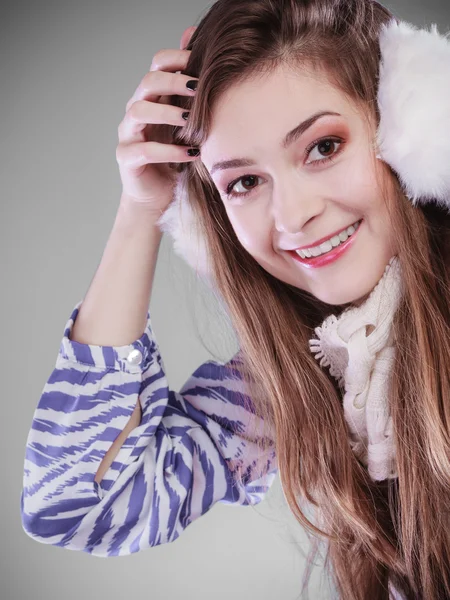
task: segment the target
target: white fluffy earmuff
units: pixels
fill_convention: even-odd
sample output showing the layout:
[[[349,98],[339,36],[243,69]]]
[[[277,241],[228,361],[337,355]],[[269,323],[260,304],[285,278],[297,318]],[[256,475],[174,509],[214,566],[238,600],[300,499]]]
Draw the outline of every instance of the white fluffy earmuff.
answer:
[[[440,35],[434,23],[430,31],[419,29],[403,21],[393,21],[384,26],[380,35],[381,60],[378,93],[378,104],[380,112],[380,121],[377,133],[379,155],[397,174],[406,194],[414,205],[434,200],[450,211],[450,171],[447,153],[447,137],[450,133],[450,102],[446,95],[450,88],[450,42],[447,34]]]
[[[418,28],[406,22],[393,19],[384,26],[380,34],[381,57],[377,99],[380,112],[380,122],[377,132],[378,158],[390,165],[397,175],[406,195],[414,205],[434,201],[450,211],[450,168],[446,145],[450,134],[450,101],[446,95],[450,89],[450,42],[447,35],[439,34],[436,25],[432,25],[430,31]],[[211,275],[207,249],[201,228],[192,211],[188,196],[188,182],[184,172],[180,172],[175,186],[174,199],[158,221],[159,228],[173,238],[175,252],[187,262],[200,276]]]

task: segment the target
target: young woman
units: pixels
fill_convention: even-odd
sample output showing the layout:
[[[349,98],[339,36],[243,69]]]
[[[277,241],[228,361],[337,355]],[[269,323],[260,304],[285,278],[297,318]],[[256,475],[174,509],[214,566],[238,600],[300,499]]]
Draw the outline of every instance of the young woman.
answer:
[[[28,438],[22,507],[24,529],[33,539],[102,556],[125,555],[172,540],[216,502],[255,504],[263,498],[277,471],[290,509],[306,530],[327,542],[327,559],[339,593],[346,600],[382,599],[390,596],[436,600],[450,597],[450,372],[450,246],[450,188],[445,147],[434,141],[442,131],[429,131],[422,121],[426,109],[434,109],[434,123],[449,127],[450,117],[439,105],[437,61],[426,62],[427,72],[420,69],[421,56],[450,60],[447,41],[428,38],[414,60],[428,95],[416,97],[409,72],[400,68],[414,61],[382,36],[394,15],[373,0],[218,0],[195,29],[184,32],[180,51],[161,50],[129,103],[119,130],[118,162],[124,186],[118,216],[101,265],[85,299],[77,304],[67,323],[56,366],[41,397]],[[147,310],[161,230],[172,234],[176,250],[209,282],[228,311],[241,349],[227,364],[209,361],[199,368],[178,393],[169,389]],[[410,29],[393,30],[405,43],[422,39]],[[306,517],[307,505],[315,507],[315,523]],[[188,158],[185,146],[196,148],[198,155]],[[382,38],[387,62],[382,70]]]

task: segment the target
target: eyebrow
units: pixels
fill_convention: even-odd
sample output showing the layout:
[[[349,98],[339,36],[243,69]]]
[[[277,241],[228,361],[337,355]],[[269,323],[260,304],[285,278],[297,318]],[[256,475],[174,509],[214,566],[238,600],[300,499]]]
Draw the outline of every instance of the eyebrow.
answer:
[[[340,113],[329,111],[321,111],[313,115],[299,124],[286,135],[281,144],[282,148],[286,149],[299,138],[320,118],[327,115],[340,116]],[[254,161],[248,158],[236,158],[217,162],[212,166],[210,174],[211,176],[218,170],[224,170],[234,168],[250,166],[255,165]]]

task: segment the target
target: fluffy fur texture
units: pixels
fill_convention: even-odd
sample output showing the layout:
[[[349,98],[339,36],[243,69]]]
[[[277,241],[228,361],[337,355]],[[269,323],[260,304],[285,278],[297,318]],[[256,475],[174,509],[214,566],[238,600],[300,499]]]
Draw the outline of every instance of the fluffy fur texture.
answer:
[[[408,23],[392,21],[389,26],[383,27],[380,37],[381,58],[378,103],[380,110],[380,121],[377,138],[381,158],[397,173],[407,195],[414,205],[434,199],[450,210],[450,173],[447,142],[450,129],[450,104],[447,94],[450,89],[450,42],[447,36],[438,34],[436,25],[431,25],[431,31],[416,28]]]
[[[393,20],[383,28],[380,37],[381,60],[378,93],[378,104],[380,111],[380,122],[377,133],[378,157],[386,162],[397,174],[405,192],[414,205],[434,201],[450,209],[450,168],[448,164],[448,136],[450,132],[450,103],[446,92],[450,90],[450,42],[447,34],[441,35],[433,23],[430,31],[419,29],[406,22]],[[207,249],[200,227],[195,218],[189,202],[187,183],[182,173],[177,181],[173,200],[158,222],[160,229],[172,237],[175,251],[201,276],[207,276],[210,271]]]
[[[201,231],[200,225],[197,221],[190,204],[188,196],[188,185],[185,179],[185,171],[179,174],[175,188],[174,195],[174,199],[158,221],[158,225],[161,231],[167,233],[172,237],[174,245],[174,251],[181,257],[195,270],[197,274],[206,279],[210,272],[210,268],[206,243]]]

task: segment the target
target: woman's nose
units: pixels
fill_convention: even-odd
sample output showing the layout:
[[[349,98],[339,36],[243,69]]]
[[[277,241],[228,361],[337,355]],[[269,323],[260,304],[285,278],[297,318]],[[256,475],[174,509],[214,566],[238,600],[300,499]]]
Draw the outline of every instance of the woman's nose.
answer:
[[[274,192],[273,199],[273,216],[276,230],[281,233],[294,234],[302,230],[305,224],[323,211],[324,207],[324,199],[311,189],[307,189],[294,180],[291,184],[280,187]]]

